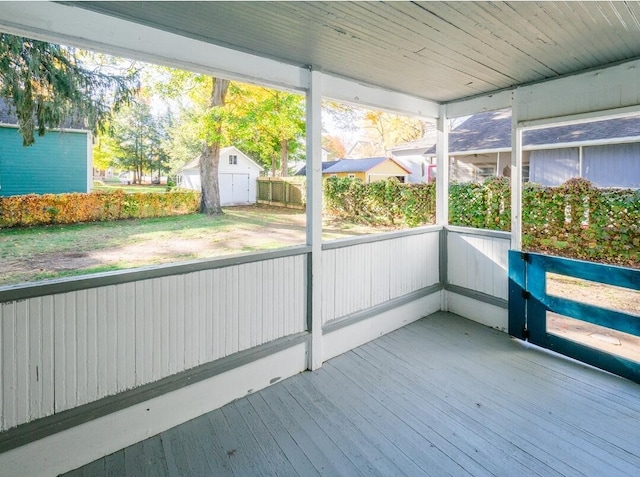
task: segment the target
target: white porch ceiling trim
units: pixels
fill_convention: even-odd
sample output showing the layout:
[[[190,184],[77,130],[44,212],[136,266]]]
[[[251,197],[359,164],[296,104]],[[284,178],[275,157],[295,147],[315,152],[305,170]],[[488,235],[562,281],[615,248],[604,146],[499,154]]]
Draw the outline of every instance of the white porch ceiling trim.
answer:
[[[309,87],[310,67],[293,65],[197,40],[72,6],[46,2],[3,2],[0,20],[0,30],[12,34],[93,50],[124,57],[226,78],[296,91],[306,91]],[[399,92],[385,90],[348,79],[323,74],[323,97],[397,113],[427,118],[437,118],[439,104]]]
[[[439,114],[439,103],[417,98],[401,93],[361,84],[351,80],[323,74],[323,96],[332,99],[347,103],[383,109],[393,113],[404,114],[425,118],[436,119]]]
[[[589,121],[595,121],[638,114],[640,110],[640,60],[633,60],[621,64],[511,89],[463,100],[447,103],[448,117],[459,117],[486,111],[492,111],[512,107],[515,101],[519,106],[518,124],[523,127],[532,128],[543,128],[552,125],[566,125]]]
[[[486,95],[479,96],[464,100],[447,103],[447,109],[448,119],[471,115],[481,112],[492,111],[511,108],[513,99],[514,90],[510,89],[501,91]]]
[[[617,65],[569,76],[546,82],[518,88],[515,100],[519,103],[518,121],[523,125],[531,126],[546,121],[540,121],[550,118],[563,118],[574,117],[581,120],[601,116],[612,115],[612,109],[624,112],[624,108],[634,107],[640,104],[640,60],[634,60]]]
[[[297,91],[308,91],[310,66],[322,72],[322,65],[295,65],[215,45],[73,6],[47,2],[3,2],[0,29],[6,32],[89,49],[237,80],[262,84]],[[621,64],[533,84],[517,87],[447,103],[447,116],[453,118],[480,112],[512,107],[516,101],[519,106],[518,125],[525,127],[538,127],[605,116],[609,117],[636,110],[640,102],[640,60],[632,60]],[[323,74],[323,97],[398,113],[427,118],[438,118],[440,104],[397,91],[390,91],[347,78]]]

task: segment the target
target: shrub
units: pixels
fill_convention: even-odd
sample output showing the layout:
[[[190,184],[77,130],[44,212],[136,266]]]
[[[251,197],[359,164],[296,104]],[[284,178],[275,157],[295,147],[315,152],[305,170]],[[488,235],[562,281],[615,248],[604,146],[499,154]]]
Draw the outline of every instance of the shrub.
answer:
[[[34,194],[6,197],[0,197],[0,227],[14,227],[53,224],[63,224],[84,222],[167,216],[198,212],[200,201],[200,194],[192,191],[161,193],[134,193],[128,194],[121,191],[103,192],[59,194],[48,194],[40,195]]]
[[[545,187],[527,182],[523,188],[522,233],[523,249],[563,256],[640,268],[640,190],[598,189],[585,179],[572,179],[557,187]],[[356,179],[340,178],[328,178],[324,183],[326,210],[349,220],[371,224],[415,226],[435,222],[435,184],[401,184],[396,181],[387,181],[365,184]],[[508,178],[493,178],[483,183],[451,183],[449,191],[449,222],[454,225],[495,230],[509,231],[511,222],[511,197],[510,184]]]
[[[363,223],[385,225],[402,225],[412,227],[426,224],[435,223],[435,184],[401,184],[395,179],[375,182],[366,184],[357,179],[332,177],[324,180],[324,206],[328,212],[350,220]]]

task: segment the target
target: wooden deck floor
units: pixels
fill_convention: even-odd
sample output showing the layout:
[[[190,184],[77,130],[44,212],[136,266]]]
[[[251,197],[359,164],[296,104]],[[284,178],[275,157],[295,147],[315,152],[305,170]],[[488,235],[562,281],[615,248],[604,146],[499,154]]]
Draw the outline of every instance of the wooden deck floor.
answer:
[[[451,314],[437,313],[327,362],[320,370],[297,376],[67,474],[75,476],[282,475],[414,475],[597,476],[640,475],[640,389],[639,385],[529,346],[500,333]]]

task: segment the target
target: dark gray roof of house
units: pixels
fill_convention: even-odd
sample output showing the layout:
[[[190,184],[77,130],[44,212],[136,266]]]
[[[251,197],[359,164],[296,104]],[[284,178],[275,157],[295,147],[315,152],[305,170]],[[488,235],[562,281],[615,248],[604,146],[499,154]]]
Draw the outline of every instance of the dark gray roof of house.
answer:
[[[3,98],[0,98],[0,124],[11,125],[18,125],[18,119],[16,113],[15,108],[11,102],[9,102]],[[62,129],[89,130],[84,124],[84,121],[80,118],[75,117],[71,118],[67,118],[59,127]]]
[[[322,172],[324,172],[330,167],[338,162],[339,162],[339,160],[335,160],[333,161],[326,161],[322,162]],[[306,165],[305,165],[294,175],[299,176],[305,176],[306,174]]]
[[[412,172],[393,158],[384,157],[373,157],[375,158],[352,159],[341,159],[334,161],[327,161],[322,163],[322,173],[344,173],[365,172],[387,160],[391,160],[409,173]],[[306,167],[304,165],[296,175],[301,176],[306,174]]]
[[[336,163],[322,172],[329,173],[342,173],[365,172],[388,160],[393,162],[410,174],[411,171],[394,159],[389,157],[372,157],[374,158],[350,159],[342,159],[336,162]]]
[[[4,99],[0,98],[0,124],[10,124],[12,125],[17,124],[17,118],[14,111],[13,107],[8,104]]]
[[[374,158],[352,159],[342,159],[338,161],[324,172],[331,173],[356,172],[364,172],[387,160],[387,157],[372,157]]]
[[[592,141],[632,137],[637,137],[640,141],[640,117],[628,117],[578,124],[526,131],[523,137],[523,146],[537,146],[567,143],[578,143]],[[449,133],[449,149],[450,153],[487,150],[506,149],[511,147],[511,112],[503,110],[476,114],[470,117]],[[435,145],[428,150],[425,154],[435,154]]]

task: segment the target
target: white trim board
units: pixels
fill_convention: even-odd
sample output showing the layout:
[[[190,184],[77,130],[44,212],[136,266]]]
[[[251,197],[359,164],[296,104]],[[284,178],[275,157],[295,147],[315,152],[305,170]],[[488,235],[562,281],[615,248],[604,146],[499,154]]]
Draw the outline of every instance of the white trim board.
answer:
[[[368,319],[360,321],[352,325],[341,328],[323,335],[323,362],[340,355],[357,347],[440,310],[441,304],[441,294],[443,290],[420,298],[390,310],[385,311]]]
[[[308,343],[301,343],[292,347],[208,379],[135,405],[0,454],[0,470],[3,477],[55,476],[74,469],[218,408],[236,399],[269,386],[274,378],[274,371],[279,381],[304,371],[307,366]]]
[[[446,293],[447,311],[454,313],[470,320],[504,332],[508,331],[508,310],[488,303],[465,296],[449,291],[443,290],[442,293]]]

